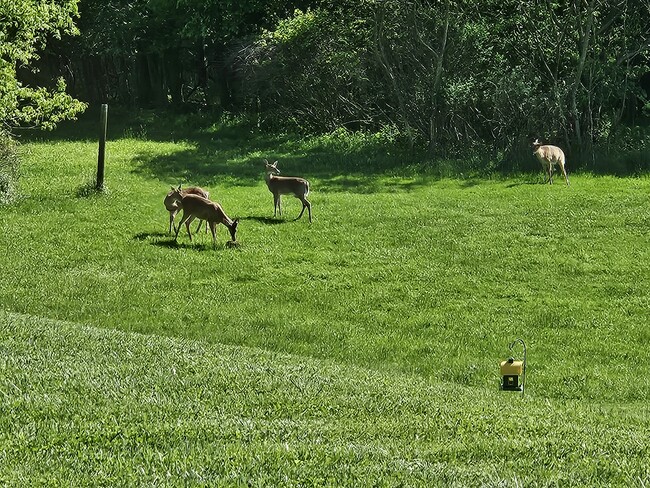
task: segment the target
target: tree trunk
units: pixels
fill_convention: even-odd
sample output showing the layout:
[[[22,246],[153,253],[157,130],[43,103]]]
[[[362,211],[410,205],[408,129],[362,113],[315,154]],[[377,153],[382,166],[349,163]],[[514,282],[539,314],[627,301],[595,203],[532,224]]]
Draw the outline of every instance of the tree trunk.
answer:
[[[375,39],[374,48],[377,59],[389,82],[398,105],[399,112],[398,116],[408,137],[409,147],[412,150],[414,146],[413,130],[409,123],[407,110],[405,101],[396,76],[393,71],[385,49],[382,32],[383,24],[385,13],[384,8],[381,6],[375,16]]]
[[[157,106],[164,107],[167,103],[166,88],[164,80],[163,71],[161,67],[160,56],[155,54],[147,54],[147,65],[151,87],[152,97],[153,103]]]
[[[440,41],[440,47],[437,56],[432,93],[431,97],[432,105],[432,111],[430,119],[429,150],[433,151],[436,142],[438,138],[438,127],[440,116],[440,106],[439,93],[442,80],[444,58],[446,53],[448,33],[450,17],[450,1],[446,0],[445,5],[445,17],[443,30]]]
[[[182,104],[182,76],[181,63],[177,51],[171,49],[165,51],[164,58],[164,75],[168,89],[168,94],[173,106],[178,106]]]
[[[152,89],[151,91],[152,84],[150,76],[147,58],[147,55],[138,52],[135,62],[136,66],[136,87],[137,85],[136,93],[138,102],[138,106],[149,108],[152,106]]]
[[[580,115],[577,105],[577,96],[578,90],[582,82],[582,75],[584,71],[593,26],[595,6],[596,0],[589,0],[587,6],[586,19],[583,26],[580,11],[580,0],[579,0],[575,6],[578,17],[578,26],[580,35],[579,44],[579,57],[574,80],[570,96],[570,103],[571,111],[574,121],[575,133],[579,147],[583,146],[582,135],[582,129],[580,119]]]

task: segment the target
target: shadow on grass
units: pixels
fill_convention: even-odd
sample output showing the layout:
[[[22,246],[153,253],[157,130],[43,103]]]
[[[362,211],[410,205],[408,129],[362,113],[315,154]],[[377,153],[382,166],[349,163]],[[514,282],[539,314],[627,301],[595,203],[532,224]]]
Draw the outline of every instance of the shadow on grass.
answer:
[[[95,181],[93,180],[84,184],[77,189],[76,194],[77,198],[93,198],[103,196],[108,194],[109,192],[105,185],[98,187]]]
[[[143,145],[134,145],[136,153],[131,156],[132,172],[142,177],[168,182],[206,186],[259,186],[264,180],[264,159],[277,160],[283,176],[302,176],[309,180],[313,191],[336,193],[344,192],[364,194],[413,191],[448,173],[449,163],[434,162],[426,153],[401,149],[399,143],[343,132],[313,137],[302,137],[297,135],[264,133],[244,122],[220,121],[219,116],[208,114],[178,114],[142,110],[133,112],[112,109],[109,115],[108,146],[110,152],[110,141],[125,138],[162,142],[185,141],[185,146],[178,146],[178,151],[162,153],[155,150],[143,150]],[[25,134],[24,140],[96,140],[99,132],[99,111],[85,113],[78,122],[62,122],[56,131]],[[468,187],[480,184],[473,179],[467,183]]]
[[[210,239],[210,243],[199,243],[187,241],[181,241],[175,240],[173,236],[164,232],[143,232],[134,235],[132,240],[147,242],[151,245],[171,249],[185,249],[198,251],[223,250],[239,247],[238,244],[234,246],[218,242],[214,245]]]
[[[242,217],[238,220],[251,220],[267,225],[276,225],[288,223],[293,220],[285,220],[281,218],[280,219],[276,218],[257,216],[245,216],[247,217]]]
[[[134,166],[133,173],[148,178],[188,185],[239,187],[243,186],[254,187],[263,183],[265,174],[264,167],[264,158],[271,160],[278,160],[282,176],[300,176],[310,180],[311,190],[326,193],[337,193],[344,192],[364,194],[378,193],[388,191],[412,191],[427,185],[433,177],[426,174],[426,167],[420,173],[410,168],[408,177],[399,176],[399,168],[392,167],[384,161],[381,165],[366,168],[356,164],[356,169],[344,167],[343,159],[366,158],[359,154],[352,156],[312,149],[306,151],[292,147],[286,147],[288,143],[262,156],[241,157],[242,148],[232,153],[224,149],[217,150],[211,147],[199,146],[192,149],[185,149],[171,154],[139,153],[133,157]]]
[[[535,178],[533,177],[528,179],[522,179],[519,181],[511,182],[504,187],[509,188],[514,188],[522,186],[536,186],[548,184],[540,178]]]
[[[142,241],[156,238],[163,238],[167,237],[171,238],[173,237],[169,234],[164,232],[143,232],[135,235],[132,239]]]
[[[369,139],[359,143],[353,136],[341,135],[336,137],[306,138],[297,135],[264,133],[243,122],[220,122],[218,115],[202,114],[177,114],[142,110],[131,112],[110,108],[107,146],[109,153],[111,140],[128,138],[158,142],[184,141],[188,143],[175,152],[163,154],[154,150],[137,152],[131,156],[133,173],[143,177],[184,184],[235,186],[258,186],[264,179],[264,159],[278,160],[282,175],[306,177],[312,184],[312,188],[320,192],[338,192],[371,193],[385,191],[409,191],[420,185],[414,181],[385,184],[387,173],[401,173],[405,166],[419,156],[401,151],[394,145]],[[23,131],[21,138],[26,141],[80,141],[97,140],[99,133],[99,111],[97,107],[82,115],[79,121],[67,121],[60,124],[56,131]],[[418,163],[423,170],[431,167],[426,164]]]

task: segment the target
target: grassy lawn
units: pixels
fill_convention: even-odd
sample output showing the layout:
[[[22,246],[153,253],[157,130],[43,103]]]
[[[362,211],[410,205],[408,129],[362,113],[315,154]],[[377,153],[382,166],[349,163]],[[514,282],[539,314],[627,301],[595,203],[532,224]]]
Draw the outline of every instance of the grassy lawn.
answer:
[[[12,314],[0,313],[3,408],[0,412],[0,483],[10,486],[58,485],[77,486],[187,485],[322,486],[536,486],[646,486],[649,477],[648,452],[649,425],[647,403],[546,399],[534,385],[524,399],[486,387],[468,387],[448,382],[433,382],[416,375],[382,372],[326,360],[318,360],[241,347],[208,344],[203,341],[134,334]]]
[[[567,161],[572,187],[543,185],[541,172],[510,178],[434,178],[435,170],[406,163],[389,170],[401,156],[374,142],[329,138],[302,140],[262,137],[220,126],[195,131],[157,130],[146,125],[114,128],[108,147],[105,195],[83,194],[96,165],[97,142],[87,139],[87,126],[72,127],[52,138],[23,143],[22,199],[2,209],[0,304],[0,394],[0,484],[158,484],[209,483],[277,485],[594,485],[647,486],[650,482],[649,413],[650,179],[574,175]],[[221,225],[216,248],[204,232],[191,243],[183,229],[176,244],[166,233],[168,220],[162,201],[171,184],[204,185],[232,218],[240,218],[237,249],[226,248],[227,230]],[[314,223],[291,220],[302,208],[296,199],[283,197],[285,216],[273,220],[273,199],[263,181],[263,158],[278,160],[283,174],[298,174],[311,180]],[[526,399],[497,391],[499,361],[508,356],[508,343],[519,336],[527,342],[529,363]]]

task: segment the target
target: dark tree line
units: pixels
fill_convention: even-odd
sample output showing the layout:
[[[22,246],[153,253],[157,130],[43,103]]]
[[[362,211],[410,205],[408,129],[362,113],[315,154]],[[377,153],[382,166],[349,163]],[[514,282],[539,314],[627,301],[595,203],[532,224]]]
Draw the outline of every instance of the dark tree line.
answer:
[[[535,134],[587,153],[595,146],[646,144],[629,126],[640,124],[649,113],[650,43],[650,2],[646,0],[528,0],[484,0],[476,1],[442,0],[80,0],[78,26],[82,35],[56,43],[41,60],[42,74],[62,72],[73,95],[89,103],[111,102],[136,107],[224,110],[249,115],[261,126],[321,133],[343,127],[352,130],[394,130],[408,145],[428,146],[432,152],[487,147],[503,154],[518,150]]]

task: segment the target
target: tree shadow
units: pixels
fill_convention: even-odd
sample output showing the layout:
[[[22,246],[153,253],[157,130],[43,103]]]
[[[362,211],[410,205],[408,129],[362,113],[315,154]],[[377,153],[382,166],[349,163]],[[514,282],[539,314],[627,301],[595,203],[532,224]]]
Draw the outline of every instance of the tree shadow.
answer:
[[[398,145],[370,139],[362,143],[355,142],[352,136],[306,138],[297,135],[264,133],[244,122],[219,123],[219,116],[211,114],[173,114],[149,110],[127,111],[111,108],[109,115],[107,151],[112,140],[127,138],[164,142],[183,141],[187,143],[174,152],[163,154],[154,150],[142,150],[132,156],[132,172],[142,177],[177,183],[230,186],[258,186],[264,181],[264,159],[279,160],[282,175],[304,177],[310,181],[313,189],[322,192],[347,192],[367,194],[390,191],[411,191],[428,183],[433,176],[421,177],[433,169],[425,156],[399,149]],[[63,121],[54,132],[32,131],[24,135],[25,140],[68,141],[97,140],[99,133],[99,113],[98,108],[81,116],[79,121]]]
[[[252,160],[241,162],[234,160],[222,152],[204,150],[198,147],[194,149],[187,149],[170,154],[157,154],[153,152],[136,154],[132,160],[134,164],[133,173],[148,178],[177,181],[181,183],[189,182],[205,186],[209,186],[217,183],[226,186],[256,186],[263,178],[263,164],[261,160],[255,165]]]
[[[481,183],[478,179],[474,178],[473,178],[466,180],[462,181],[460,185],[462,189],[466,189],[475,187],[480,185]]]
[[[292,148],[286,149],[280,148],[269,152],[264,156],[255,156],[241,157],[241,148],[232,151],[208,145],[186,149],[170,154],[159,154],[154,152],[138,153],[132,159],[134,165],[132,172],[146,178],[189,184],[195,184],[208,187],[216,185],[227,187],[253,187],[263,184],[265,174],[264,167],[264,159],[280,161],[281,176],[300,176],[310,181],[311,189],[323,193],[338,193],[343,192],[363,194],[379,193],[389,191],[413,191],[428,184],[432,178],[429,174],[412,174],[408,177],[399,176],[399,172],[392,168],[369,168],[356,165],[356,169],[348,168],[339,163],[337,154],[313,150],[292,152]],[[288,151],[279,156],[278,151]],[[258,150],[251,152],[259,154]]]

